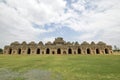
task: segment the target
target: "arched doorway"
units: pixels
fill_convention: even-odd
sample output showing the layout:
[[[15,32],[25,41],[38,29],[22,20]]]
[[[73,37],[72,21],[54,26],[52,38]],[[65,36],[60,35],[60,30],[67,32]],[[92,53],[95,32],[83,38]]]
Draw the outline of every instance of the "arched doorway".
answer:
[[[21,54],[21,49],[18,49],[18,54]]]
[[[107,48],[106,50],[105,48],[105,54],[108,54],[109,53]]]
[[[40,49],[38,47],[37,52],[37,54],[40,54]]]
[[[57,54],[61,54],[61,49],[59,47],[57,50]]]
[[[48,47],[46,50],[46,54],[50,54],[50,49]]]
[[[96,49],[96,54],[100,54],[100,53],[99,49]]]
[[[87,50],[87,54],[90,54],[91,52],[89,48]]]
[[[78,48],[78,54],[81,54],[81,50],[82,49]]]
[[[27,54],[30,54],[31,53],[31,49],[29,48],[28,47]]]
[[[55,51],[52,51],[52,54],[55,54]]]
[[[9,54],[12,54],[12,49],[10,47],[9,52]]]
[[[66,54],[66,51],[63,51],[63,54]]]
[[[68,54],[72,54],[72,49],[70,47],[68,50]]]

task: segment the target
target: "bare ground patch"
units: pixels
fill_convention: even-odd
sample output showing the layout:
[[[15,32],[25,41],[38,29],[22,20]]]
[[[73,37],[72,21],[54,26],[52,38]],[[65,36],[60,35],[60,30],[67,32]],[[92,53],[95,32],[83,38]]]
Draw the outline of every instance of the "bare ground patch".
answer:
[[[0,70],[0,79],[3,80],[62,80],[62,76],[58,73],[53,73],[49,71],[39,70],[36,69],[27,71],[23,73],[15,72],[11,70],[2,68]]]

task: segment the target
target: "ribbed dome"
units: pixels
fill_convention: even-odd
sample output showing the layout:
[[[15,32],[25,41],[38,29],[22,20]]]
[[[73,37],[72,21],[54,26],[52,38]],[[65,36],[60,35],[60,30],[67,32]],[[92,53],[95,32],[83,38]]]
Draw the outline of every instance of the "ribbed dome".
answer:
[[[17,41],[16,41],[12,43],[10,44],[12,45],[17,45],[21,44]]]
[[[31,45],[35,45],[36,43],[33,41],[32,40],[29,44]]]
[[[96,44],[100,45],[107,45],[103,42],[101,41]]]
[[[91,45],[95,45],[95,41],[94,43],[92,40]]]
[[[51,45],[52,44],[49,40],[45,45]]]
[[[85,41],[80,45],[89,45],[89,43]]]
[[[75,45],[79,45],[79,43],[77,42],[75,42]]]
[[[70,42],[65,43],[68,45],[72,45],[72,43]]]
[[[24,41],[20,44],[25,45],[27,44],[26,41]]]
[[[43,45],[43,42],[41,41],[37,44],[39,45]]]

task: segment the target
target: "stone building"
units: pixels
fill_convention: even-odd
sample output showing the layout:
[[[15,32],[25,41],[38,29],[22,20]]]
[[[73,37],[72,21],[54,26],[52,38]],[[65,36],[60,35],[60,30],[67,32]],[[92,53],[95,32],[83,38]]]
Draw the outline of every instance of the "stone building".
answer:
[[[85,41],[84,42],[80,44],[77,42],[67,42],[62,39],[64,38],[58,37],[59,38],[54,38],[56,39],[52,42],[50,42],[50,41],[44,44],[43,43],[41,40],[37,45],[35,42],[31,42],[27,44],[25,41],[20,44],[20,43],[16,41],[17,42],[14,42],[9,45],[4,47],[4,54],[111,54],[113,53],[112,48],[110,45],[105,45],[107,44],[103,42],[99,42],[96,44],[93,42],[92,41],[89,45],[89,43]]]

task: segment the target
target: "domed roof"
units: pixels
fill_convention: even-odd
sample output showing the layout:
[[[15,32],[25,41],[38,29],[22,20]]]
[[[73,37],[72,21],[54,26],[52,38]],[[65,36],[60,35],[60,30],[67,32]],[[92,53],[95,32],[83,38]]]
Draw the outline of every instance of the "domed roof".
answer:
[[[28,44],[24,41],[20,44],[24,45]]]
[[[105,45],[107,44],[101,41],[96,44],[101,45]]]
[[[43,45],[43,42],[41,41],[37,44],[39,45]]]
[[[31,45],[35,45],[36,43],[33,41],[32,40],[29,44]]]
[[[68,45],[72,45],[72,43],[70,42],[65,43]]]
[[[79,43],[77,41],[73,44],[78,45],[79,45]]]
[[[49,40],[46,44],[45,42],[45,45],[51,45],[52,44]]]
[[[80,45],[89,45],[89,43],[85,41]]]
[[[17,45],[21,44],[17,41],[16,41],[12,43],[10,44],[12,45]]]
[[[92,40],[91,45],[95,45],[95,41],[94,43]]]

